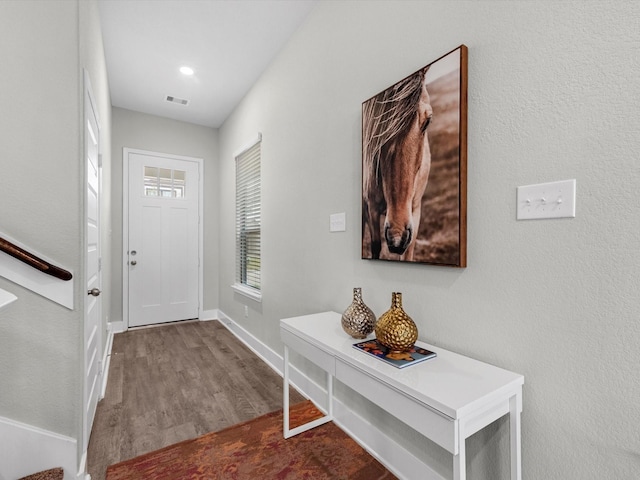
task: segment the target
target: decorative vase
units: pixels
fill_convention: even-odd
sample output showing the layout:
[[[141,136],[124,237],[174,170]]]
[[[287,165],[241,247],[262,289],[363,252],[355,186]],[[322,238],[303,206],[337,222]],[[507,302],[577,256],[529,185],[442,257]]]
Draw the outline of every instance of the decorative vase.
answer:
[[[353,289],[353,301],[347,308],[342,315],[341,321],[342,327],[347,334],[357,339],[364,339],[373,331],[376,323],[376,318],[373,312],[362,300],[361,288],[357,287]]]
[[[391,308],[380,317],[375,327],[375,333],[378,341],[390,350],[390,353],[395,354],[410,351],[414,345],[418,337],[418,332],[416,324],[406,312],[402,309],[402,294],[399,292],[392,292],[392,299]]]

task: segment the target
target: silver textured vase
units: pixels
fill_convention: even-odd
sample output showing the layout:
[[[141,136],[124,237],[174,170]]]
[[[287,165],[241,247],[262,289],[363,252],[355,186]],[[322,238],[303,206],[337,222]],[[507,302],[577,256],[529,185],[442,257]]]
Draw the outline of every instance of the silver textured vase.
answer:
[[[357,339],[364,339],[375,329],[376,319],[374,312],[363,302],[360,286],[353,289],[353,301],[347,308],[342,315],[341,321],[342,327],[347,334]]]

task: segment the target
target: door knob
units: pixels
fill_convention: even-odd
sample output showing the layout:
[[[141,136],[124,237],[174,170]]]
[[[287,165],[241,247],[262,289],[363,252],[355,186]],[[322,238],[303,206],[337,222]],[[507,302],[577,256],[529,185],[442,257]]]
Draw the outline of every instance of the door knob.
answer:
[[[101,292],[98,288],[94,288],[88,291],[88,295],[91,295],[95,297],[99,296],[101,293]]]
[[[133,260],[129,263],[132,265],[137,265],[137,261],[135,260]]]

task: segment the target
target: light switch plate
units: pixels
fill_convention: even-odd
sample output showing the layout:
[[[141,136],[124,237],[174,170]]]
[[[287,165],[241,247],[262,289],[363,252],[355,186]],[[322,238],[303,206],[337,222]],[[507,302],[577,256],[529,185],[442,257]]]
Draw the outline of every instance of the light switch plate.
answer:
[[[575,217],[576,191],[576,179],[523,186],[517,187],[517,220],[553,218]]]
[[[341,232],[346,231],[346,213],[342,212],[343,213],[330,214],[330,232]]]

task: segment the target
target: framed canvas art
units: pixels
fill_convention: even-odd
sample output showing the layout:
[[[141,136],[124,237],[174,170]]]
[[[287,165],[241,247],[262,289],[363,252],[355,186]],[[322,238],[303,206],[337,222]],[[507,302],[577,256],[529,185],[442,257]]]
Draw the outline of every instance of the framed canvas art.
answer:
[[[462,45],[362,103],[362,258],[462,267],[466,267],[466,260],[467,76],[467,47]]]

